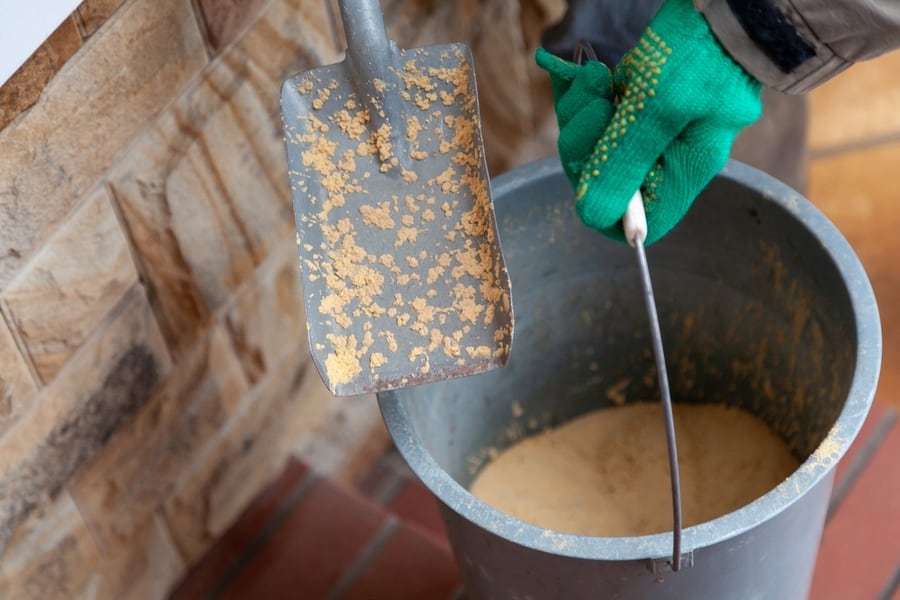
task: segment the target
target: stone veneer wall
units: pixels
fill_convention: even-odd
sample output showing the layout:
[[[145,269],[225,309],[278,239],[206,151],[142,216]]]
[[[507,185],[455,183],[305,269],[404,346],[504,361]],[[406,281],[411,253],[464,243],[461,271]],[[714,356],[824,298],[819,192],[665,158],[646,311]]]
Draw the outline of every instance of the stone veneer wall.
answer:
[[[340,60],[344,44],[333,0],[85,0],[0,91],[0,497],[0,598],[162,598],[293,453],[331,476],[351,481],[386,442],[373,398],[334,399],[326,392],[308,358],[278,104],[280,81],[296,71]],[[468,42],[475,53],[487,150],[493,174],[552,147],[523,145],[547,119],[549,96],[530,59],[541,29],[561,15],[562,0],[383,0],[390,35],[403,47],[446,41]]]

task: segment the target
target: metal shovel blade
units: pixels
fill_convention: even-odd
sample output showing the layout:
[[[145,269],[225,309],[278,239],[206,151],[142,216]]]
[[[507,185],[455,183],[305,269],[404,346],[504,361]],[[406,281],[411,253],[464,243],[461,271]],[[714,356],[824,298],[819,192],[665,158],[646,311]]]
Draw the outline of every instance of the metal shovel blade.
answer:
[[[377,1],[346,1],[340,5],[349,47],[343,62],[300,73],[284,82],[281,101],[311,355],[324,382],[335,395],[356,395],[472,374],[505,365],[513,333],[510,287],[497,233],[484,154],[472,60],[468,49],[459,43],[399,51],[386,37]]]

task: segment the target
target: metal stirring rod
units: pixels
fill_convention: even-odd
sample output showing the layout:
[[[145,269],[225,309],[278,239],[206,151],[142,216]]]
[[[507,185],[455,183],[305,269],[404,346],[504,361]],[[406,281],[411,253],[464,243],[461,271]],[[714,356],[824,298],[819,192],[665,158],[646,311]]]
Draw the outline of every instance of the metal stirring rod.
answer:
[[[643,244],[647,234],[647,223],[641,193],[638,189],[631,199],[622,220],[626,239],[631,246],[636,248],[645,300],[650,326],[653,350],[657,369],[658,379],[664,413],[672,493],[673,519],[673,554],[671,564],[673,571],[681,570],[681,545],[682,523],[680,480],[674,425],[674,419],[659,323],[646,256]],[[581,64],[586,60],[597,60],[597,55],[587,40],[579,40],[576,45],[573,59],[575,63]]]
[[[671,484],[673,519],[673,549],[671,566],[673,571],[679,571],[681,564],[681,546],[682,520],[680,478],[677,456],[673,411],[662,341],[661,333],[644,245],[647,233],[647,223],[641,194],[639,189],[631,199],[623,217],[623,226],[626,239],[630,245],[636,249],[650,327],[651,337],[664,413]]]

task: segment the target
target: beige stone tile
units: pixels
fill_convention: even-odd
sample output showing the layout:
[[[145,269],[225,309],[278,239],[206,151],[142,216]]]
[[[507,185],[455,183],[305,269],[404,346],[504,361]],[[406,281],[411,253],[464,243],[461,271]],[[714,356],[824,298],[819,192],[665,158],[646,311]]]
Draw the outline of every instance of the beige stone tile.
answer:
[[[68,494],[62,492],[57,499],[41,504],[20,530],[13,544],[0,562],[0,598],[7,600],[70,600],[74,599],[121,600],[164,600],[174,586],[184,575],[186,568],[173,543],[170,535],[158,513],[147,515],[125,545],[103,553],[96,545],[90,529],[81,517],[77,507]]]
[[[209,41],[214,51],[218,52],[235,40],[239,33],[249,25],[272,0],[197,0],[201,15],[205,22]]]
[[[101,571],[103,560],[88,530],[72,500],[65,494],[61,494],[56,500],[44,502],[36,508],[32,517],[22,529],[16,541],[0,562],[0,596],[6,600],[29,600],[39,598],[43,600],[69,600],[73,598],[96,598],[102,584]]]
[[[0,436],[17,422],[20,417],[31,407],[38,385],[27,365],[26,359],[19,350],[12,334],[8,327],[4,318],[0,314]]]
[[[113,187],[133,241],[139,253],[167,339],[177,352],[191,343],[215,310],[223,306],[266,255],[266,246],[290,235],[291,221],[286,216],[286,191],[278,190],[266,174],[263,158],[254,153],[246,138],[271,127],[268,115],[258,110],[241,113],[227,104],[208,80],[161,120],[114,173]],[[232,75],[232,86],[240,86],[240,79],[225,67],[216,70],[217,75]],[[191,119],[194,128],[187,130],[181,124]]]
[[[48,383],[128,289],[137,281],[137,274],[126,239],[104,188],[99,188],[89,195],[78,208],[0,295],[0,302],[11,323],[16,329],[41,379]]]
[[[360,480],[389,445],[390,440],[374,395],[339,398],[332,397],[316,374],[305,383],[304,396],[308,402],[315,402],[326,408],[298,434],[292,449],[292,454],[321,474],[352,485]]]
[[[141,286],[137,284],[128,292],[50,384],[40,392],[33,409],[0,440],[0,557],[18,530],[44,498],[58,493],[73,474],[107,443],[110,437],[146,403],[154,390],[171,369],[171,361]]]
[[[0,130],[24,111],[31,107],[38,99],[48,81],[53,78],[66,62],[82,46],[82,38],[74,19],[70,17],[63,21],[49,37],[28,59],[0,88]]]
[[[123,13],[93,36],[90,41],[46,87],[40,99],[28,113],[0,132],[3,159],[0,163],[0,285],[2,290],[40,242],[119,155],[125,146],[207,63],[207,55],[189,0],[135,0],[122,8]]]
[[[299,361],[288,355],[250,394],[240,409],[221,431],[218,440],[207,448],[182,474],[174,493],[164,504],[164,512],[170,529],[182,554],[190,564],[196,561],[215,540],[229,527],[261,489],[277,476],[299,433],[315,425],[325,407],[302,393],[308,377],[319,377],[309,361]]]
[[[811,165],[809,198],[821,209],[846,237],[860,258],[872,283],[878,301],[883,330],[884,350],[879,395],[886,400],[900,406],[900,369],[895,368],[900,362],[900,270],[897,266],[897,257],[900,253],[900,206],[895,185],[890,183],[900,166],[900,143],[892,143],[870,149],[814,160]]]
[[[235,54],[226,55],[226,60],[246,60],[250,79],[258,84],[264,81],[276,84],[276,93],[268,98],[273,114],[277,113],[281,82],[296,72],[325,64],[336,62],[342,58],[345,45],[342,40],[336,41],[327,4],[321,0],[278,0],[271,3],[263,12],[260,19],[249,29],[236,46]]]
[[[111,17],[122,4],[125,0],[83,0],[76,10],[75,16],[77,16],[81,33],[84,38],[91,36]]]
[[[858,142],[891,134],[900,134],[900,85],[900,51],[895,51],[881,57],[856,64],[810,93],[810,147],[815,151]]]
[[[271,5],[244,39],[211,67],[203,81],[177,101],[141,139],[129,157],[114,169],[110,178],[132,238],[141,257],[152,298],[166,336],[176,353],[187,347],[214,312],[223,307],[275,245],[294,238],[294,222],[290,204],[286,161],[278,112],[280,81],[299,56],[316,61],[329,41],[320,34],[324,10],[312,11],[316,3],[300,5],[296,0]]]
[[[186,565],[181,557],[163,520],[159,514],[153,514],[142,523],[124,545],[104,553],[102,566],[103,580],[97,598],[115,600],[166,600],[172,590],[186,572]]]
[[[287,356],[293,356],[299,361],[308,360],[307,332],[302,293],[298,273],[297,245],[288,241],[273,251],[269,258],[239,293],[225,314],[225,323],[249,380],[254,384]]]
[[[203,274],[194,274],[182,251],[182,246],[199,242],[195,240],[179,238],[171,203],[179,198],[171,196],[167,187],[167,140],[154,132],[149,138],[144,138],[138,147],[132,149],[127,160],[116,167],[113,183],[115,199],[120,208],[132,243],[138,255],[143,278],[148,288],[148,294],[163,333],[177,355],[192,343],[211,318],[211,312],[201,293],[199,279]],[[199,241],[208,241],[209,233]]]
[[[217,437],[217,433],[245,398],[247,386],[225,333],[217,327],[180,360],[170,378],[134,418],[113,436],[105,447],[71,479],[67,486],[103,550],[109,552],[126,547],[164,499],[172,493],[174,484],[183,471],[206,446]]]

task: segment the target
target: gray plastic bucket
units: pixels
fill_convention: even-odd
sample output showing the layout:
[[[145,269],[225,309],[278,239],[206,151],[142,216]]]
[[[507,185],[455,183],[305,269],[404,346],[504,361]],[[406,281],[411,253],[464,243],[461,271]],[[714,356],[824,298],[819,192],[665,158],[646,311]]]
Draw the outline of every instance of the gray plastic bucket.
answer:
[[[556,159],[547,159],[505,174],[492,181],[498,226],[513,289],[515,336],[508,366],[486,374],[378,394],[385,423],[401,454],[438,500],[469,599],[571,600],[585,598],[661,598],[702,600],[766,598],[798,600],[808,593],[837,463],[858,433],[873,400],[881,360],[881,334],[876,302],[864,270],[844,238],[805,198],[763,173],[732,161],[701,195],[685,220],[669,235],[648,249],[674,400],[684,402],[719,401],[739,405],[765,420],[786,440],[802,464],[786,481],[759,499],[727,515],[683,530],[682,571],[670,571],[672,532],[638,537],[586,537],[540,529],[497,511],[466,491],[491,449],[502,449],[528,434],[610,403],[606,392],[613,385],[624,385],[627,399],[658,398],[644,304],[633,250],[586,229],[575,215],[571,191]]]

